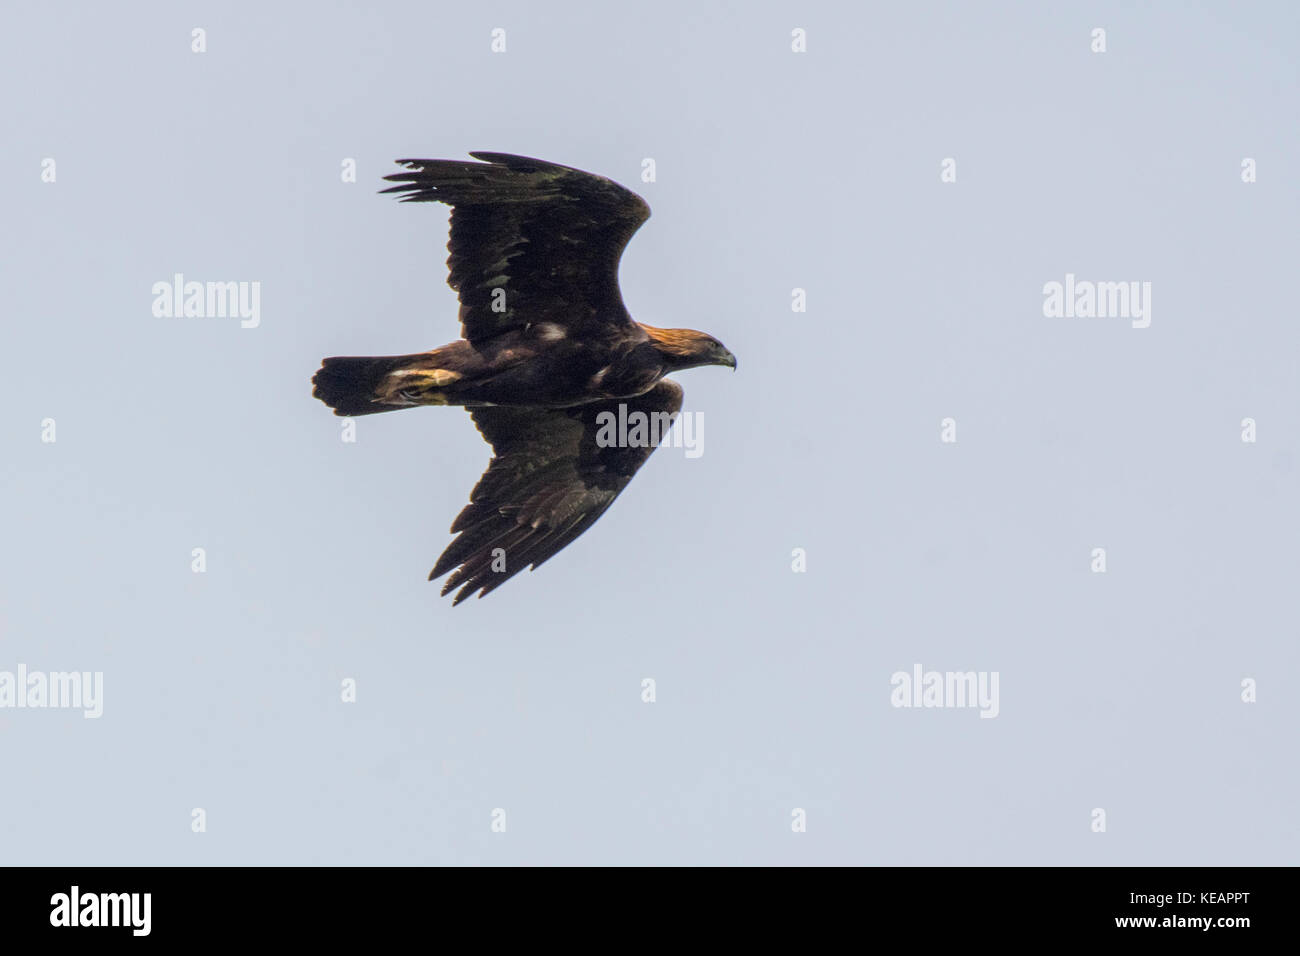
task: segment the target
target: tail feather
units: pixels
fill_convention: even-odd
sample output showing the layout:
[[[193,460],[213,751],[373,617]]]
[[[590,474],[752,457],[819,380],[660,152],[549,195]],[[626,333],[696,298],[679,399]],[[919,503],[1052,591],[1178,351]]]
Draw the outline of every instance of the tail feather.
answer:
[[[321,367],[313,377],[313,395],[331,407],[336,415],[349,417],[372,414],[408,407],[413,403],[396,403],[385,401],[380,387],[391,372],[410,365],[419,355],[388,357],[333,357],[324,359]]]

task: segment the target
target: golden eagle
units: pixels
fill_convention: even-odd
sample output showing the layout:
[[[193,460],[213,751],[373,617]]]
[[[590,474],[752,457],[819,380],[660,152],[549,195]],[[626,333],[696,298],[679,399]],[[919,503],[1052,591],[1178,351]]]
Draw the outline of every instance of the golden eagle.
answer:
[[[656,328],[633,321],[624,306],[618,284],[618,265],[625,246],[651,212],[642,198],[604,177],[536,159],[490,152],[471,152],[476,161],[398,160],[406,171],[385,177],[404,202],[441,202],[451,206],[448,283],[459,296],[463,339],[427,352],[395,357],[327,357],[313,378],[314,394],[341,416],[357,416],[422,405],[465,405],[495,455],[450,529],[455,536],[429,575],[430,581],[452,571],[441,593],[460,587],[454,605],[477,590],[481,598],[527,566],[535,568],[578,537],[602,515],[663,438],[663,429],[652,429],[650,442],[611,443],[600,426],[621,413],[626,421],[638,412],[655,422],[674,420],[682,404],[682,389],[665,374],[706,364],[736,368],[736,359],[715,337],[693,330]]]

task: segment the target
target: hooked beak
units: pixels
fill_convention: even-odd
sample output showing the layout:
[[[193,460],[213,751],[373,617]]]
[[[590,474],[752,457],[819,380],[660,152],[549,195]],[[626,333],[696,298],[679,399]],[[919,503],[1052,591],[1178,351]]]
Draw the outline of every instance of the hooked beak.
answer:
[[[718,363],[726,367],[729,367],[734,370],[737,368],[737,358],[728,350],[726,350],[724,355],[720,357],[721,361]]]

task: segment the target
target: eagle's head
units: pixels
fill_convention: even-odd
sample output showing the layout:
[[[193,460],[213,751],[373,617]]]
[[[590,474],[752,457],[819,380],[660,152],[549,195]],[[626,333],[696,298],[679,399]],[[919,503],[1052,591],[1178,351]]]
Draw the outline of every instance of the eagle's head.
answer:
[[[699,331],[688,329],[663,329],[642,325],[652,342],[667,361],[669,368],[674,371],[708,365],[718,365],[735,369],[737,365],[736,356],[715,337]]]

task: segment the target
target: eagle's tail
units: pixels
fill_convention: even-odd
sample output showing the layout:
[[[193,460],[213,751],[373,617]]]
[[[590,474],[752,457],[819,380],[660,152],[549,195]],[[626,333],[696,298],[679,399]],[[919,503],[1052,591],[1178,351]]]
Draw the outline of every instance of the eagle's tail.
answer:
[[[313,377],[313,395],[332,408],[336,415],[349,417],[395,410],[425,404],[441,404],[431,393],[435,388],[438,369],[429,369],[430,352],[410,355],[385,357],[333,357],[324,359],[321,367]]]

